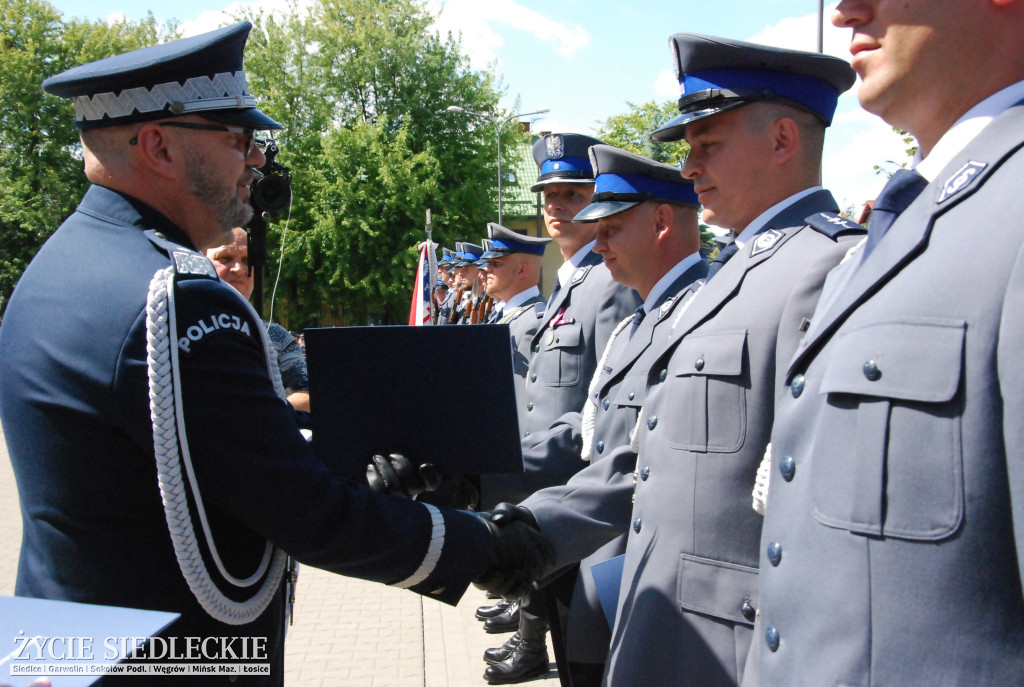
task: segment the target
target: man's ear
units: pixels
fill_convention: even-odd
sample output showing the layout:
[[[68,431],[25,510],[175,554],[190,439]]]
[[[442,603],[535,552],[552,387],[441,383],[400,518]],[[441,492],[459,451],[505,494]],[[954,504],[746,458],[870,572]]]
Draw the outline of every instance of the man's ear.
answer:
[[[138,131],[135,138],[136,158],[139,164],[143,165],[157,175],[169,180],[178,178],[182,172],[183,162],[183,153],[180,146],[173,146],[171,140],[167,135],[165,130],[156,124],[144,124]]]
[[[774,146],[773,157],[776,164],[781,164],[787,161],[798,152],[801,141],[801,132],[795,120],[789,117],[781,117],[773,123],[772,128],[774,139]]]
[[[675,220],[675,208],[666,203],[661,203],[656,207],[652,216],[652,220],[658,240],[664,237],[673,225]]]

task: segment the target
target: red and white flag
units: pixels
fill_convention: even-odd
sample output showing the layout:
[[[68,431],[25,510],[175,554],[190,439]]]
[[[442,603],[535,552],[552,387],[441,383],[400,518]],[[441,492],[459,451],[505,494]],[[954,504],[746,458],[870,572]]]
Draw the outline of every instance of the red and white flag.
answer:
[[[413,326],[431,325],[431,314],[432,282],[436,277],[437,271],[435,249],[436,244],[429,242],[422,242],[419,247],[419,257],[415,283],[413,288],[408,325]]]

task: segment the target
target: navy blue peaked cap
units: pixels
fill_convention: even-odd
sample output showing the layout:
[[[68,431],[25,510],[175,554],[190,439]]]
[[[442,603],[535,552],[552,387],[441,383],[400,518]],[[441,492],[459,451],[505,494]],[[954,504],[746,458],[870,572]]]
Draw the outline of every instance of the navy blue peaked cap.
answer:
[[[521,234],[496,223],[487,223],[488,233],[490,241],[489,249],[484,253],[483,258],[487,260],[501,257],[515,253],[526,253],[536,255],[543,255],[547,245],[552,239],[548,237],[537,237]]]
[[[160,119],[189,114],[196,114],[222,123],[257,129],[282,129],[282,125],[256,109],[256,100],[249,92],[243,66],[243,49],[253,25],[244,21],[214,31],[122,54],[76,67],[45,80],[41,86],[48,93],[73,100],[77,127],[86,129]]]
[[[671,202],[698,207],[699,202],[691,181],[683,178],[678,167],[663,164],[618,148],[603,144],[591,147],[589,154],[596,176],[594,193],[591,203],[573,218],[573,222],[592,222],[624,212],[644,202]]]
[[[598,139],[586,135],[566,133],[567,134],[548,134],[534,142],[532,152],[541,173],[537,181],[531,188],[531,192],[540,192],[545,185],[555,183],[567,183],[590,184],[594,183],[594,174],[587,152],[591,146],[604,143]]]
[[[824,54],[791,50],[703,35],[680,33],[670,38],[675,70],[683,94],[677,103],[681,114],[651,134],[653,140],[662,142],[678,140],[684,137],[686,124],[757,101],[774,101],[796,106],[814,113],[827,125],[831,124],[839,96],[853,85],[857,75],[846,61]]]

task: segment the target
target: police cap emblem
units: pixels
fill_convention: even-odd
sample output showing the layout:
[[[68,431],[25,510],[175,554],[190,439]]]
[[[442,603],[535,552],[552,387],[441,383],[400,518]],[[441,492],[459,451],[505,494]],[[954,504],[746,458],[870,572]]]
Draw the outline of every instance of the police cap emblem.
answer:
[[[561,159],[564,155],[564,141],[561,135],[553,134],[546,137],[545,141],[546,145],[546,152],[548,159]]]

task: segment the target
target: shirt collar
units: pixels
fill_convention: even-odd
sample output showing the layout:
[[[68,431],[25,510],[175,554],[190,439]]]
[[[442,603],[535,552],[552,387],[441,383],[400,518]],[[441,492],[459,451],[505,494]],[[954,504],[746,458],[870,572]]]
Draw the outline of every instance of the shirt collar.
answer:
[[[678,263],[657,282],[651,290],[643,304],[644,312],[648,315],[659,306],[659,302],[666,291],[673,283],[677,279],[688,269],[703,259],[701,255],[697,252],[688,256]]]
[[[495,306],[496,309],[501,309],[510,311],[519,306],[534,296],[540,296],[540,291],[537,286],[533,286],[519,293],[512,297],[506,302],[500,303],[501,307]]]
[[[596,243],[596,239],[584,246],[578,251],[558,269],[557,274],[560,286],[565,289],[572,275],[591,251]]]
[[[1024,81],[1020,81],[999,91],[985,99],[966,112],[940,139],[926,158],[921,158],[919,149],[912,162],[911,168],[916,170],[929,181],[933,180],[950,161],[974,139],[980,134],[983,129],[1001,113],[1024,98]]]
[[[740,249],[767,224],[767,222],[780,213],[781,211],[800,200],[818,191],[823,190],[822,186],[814,186],[795,194],[768,209],[748,224],[736,238],[735,242]]]

